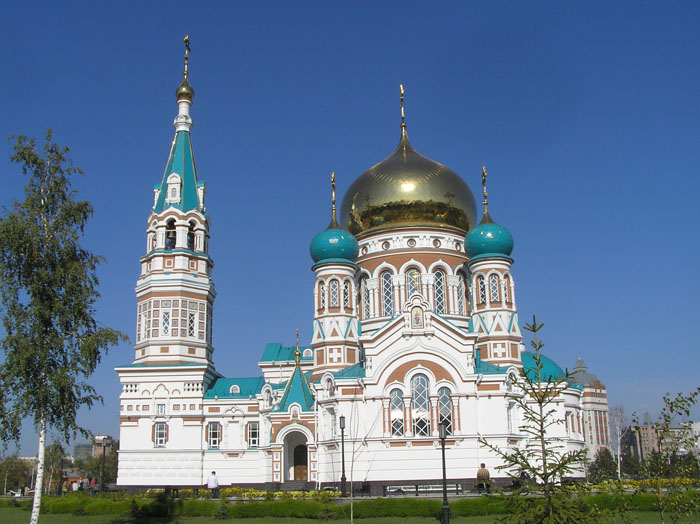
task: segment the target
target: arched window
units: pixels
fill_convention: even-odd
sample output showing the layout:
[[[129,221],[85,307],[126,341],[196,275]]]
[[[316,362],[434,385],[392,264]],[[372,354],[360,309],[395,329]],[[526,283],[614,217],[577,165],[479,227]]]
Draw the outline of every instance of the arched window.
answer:
[[[426,375],[418,374],[413,377],[411,381],[412,404],[413,424],[413,433],[417,436],[426,436],[430,434],[430,412],[429,389],[429,383]]]
[[[421,293],[421,276],[420,272],[416,269],[409,269],[406,275],[406,281],[407,297],[410,298],[414,294]]]
[[[486,288],[484,278],[483,276],[479,276],[477,280],[478,289],[479,297],[479,303],[484,304],[486,303],[486,299],[487,297],[486,292]]]
[[[369,290],[367,284],[367,277],[362,277],[360,284],[361,293],[362,311],[362,318],[366,319],[370,318],[370,299]]]
[[[194,233],[195,224],[194,222],[190,222],[189,224],[187,240],[188,249],[192,251],[196,250],[195,249],[195,231]]]
[[[325,282],[321,281],[319,284],[319,308],[321,309],[325,309],[326,307],[326,289]]]
[[[465,283],[463,275],[460,272],[458,275],[458,284],[456,292],[457,296],[457,309],[459,315],[465,315],[465,304],[466,292]]]
[[[511,282],[510,277],[511,276],[507,275],[504,278],[504,287],[503,292],[504,298],[504,302],[509,302],[511,301],[510,296],[510,288]]]
[[[351,287],[350,282],[346,280],[343,285],[343,305],[345,309],[350,309],[351,305]]]
[[[390,406],[391,432],[392,436],[403,436],[404,432],[404,407],[402,390],[394,389],[390,393]]]
[[[330,285],[330,307],[339,307],[339,286],[337,280],[331,280]]]
[[[392,275],[388,272],[384,272],[381,276],[382,305],[382,316],[393,316],[393,292]]]
[[[490,298],[491,302],[499,302],[499,279],[497,275],[493,274],[489,278]]]
[[[438,392],[438,409],[439,415],[438,424],[445,424],[447,435],[453,435],[452,416],[452,406],[451,391],[446,387],[442,387]]]
[[[171,219],[166,224],[166,243],[165,248],[168,250],[174,249],[176,244],[176,238],[175,221]]]
[[[171,199],[176,199],[177,197],[177,189],[174,187],[172,187],[170,191],[170,195]]]
[[[439,314],[445,314],[446,310],[446,302],[445,279],[445,274],[442,270],[438,270],[435,272],[434,289],[434,311]]]

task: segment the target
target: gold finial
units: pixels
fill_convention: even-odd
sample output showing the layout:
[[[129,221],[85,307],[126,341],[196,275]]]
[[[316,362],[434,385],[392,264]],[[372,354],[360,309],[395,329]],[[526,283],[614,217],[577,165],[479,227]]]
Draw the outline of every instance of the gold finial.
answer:
[[[405,121],[404,104],[404,88],[403,84],[400,84],[400,96],[401,118],[402,122],[401,125],[402,129],[405,129],[406,125]]]
[[[299,330],[297,327],[296,332],[296,345],[295,356],[295,360],[297,367],[300,363],[300,360],[301,354],[299,346]]]
[[[188,70],[188,60],[189,54],[191,50],[189,42],[189,35],[186,35],[183,40],[185,45],[184,66],[184,71],[183,75],[185,80],[187,80],[189,75]]]
[[[335,174],[333,171],[331,174],[332,195],[332,212],[334,217],[336,213],[336,208],[335,201],[336,203],[335,184]]]
[[[482,166],[482,176],[483,196],[484,198],[483,203],[484,211],[484,215],[488,214],[488,195],[486,185],[486,181],[488,174],[485,166]]]

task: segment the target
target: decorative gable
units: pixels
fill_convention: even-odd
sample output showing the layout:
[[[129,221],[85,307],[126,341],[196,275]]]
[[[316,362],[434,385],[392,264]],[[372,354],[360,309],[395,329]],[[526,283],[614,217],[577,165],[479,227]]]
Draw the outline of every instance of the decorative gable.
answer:
[[[181,177],[177,173],[173,173],[167,177],[167,191],[165,200],[166,204],[176,204],[180,203],[181,199],[181,188],[182,184]]]

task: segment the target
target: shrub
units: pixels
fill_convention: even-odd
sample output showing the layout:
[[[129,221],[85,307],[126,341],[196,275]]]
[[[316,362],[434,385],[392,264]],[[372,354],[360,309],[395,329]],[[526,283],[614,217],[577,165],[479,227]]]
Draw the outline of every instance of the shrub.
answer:
[[[222,500],[218,505],[216,509],[213,511],[212,516],[215,519],[220,520],[224,520],[228,518],[228,507],[225,501]]]
[[[432,517],[437,518],[441,511],[442,503],[436,500],[403,498],[399,499],[381,498],[369,500],[357,501],[353,505],[354,518],[381,517],[406,517],[415,516]],[[350,505],[347,504],[334,508],[335,518],[348,518],[350,514]]]
[[[504,514],[507,512],[506,507],[506,502],[502,497],[492,496],[458,500],[450,504],[450,511],[453,516],[480,516],[498,514]]]
[[[217,507],[217,503],[212,500],[187,500],[182,503],[180,514],[184,516],[211,516]]]
[[[235,518],[279,517],[306,518],[318,518],[323,506],[321,503],[307,500],[297,500],[292,499],[272,502],[251,502],[229,506],[229,516]]]

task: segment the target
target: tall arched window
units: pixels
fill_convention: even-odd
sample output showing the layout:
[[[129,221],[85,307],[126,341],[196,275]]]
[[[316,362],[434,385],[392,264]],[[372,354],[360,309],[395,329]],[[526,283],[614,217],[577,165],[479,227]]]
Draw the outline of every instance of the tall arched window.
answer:
[[[350,282],[346,280],[343,285],[343,305],[345,309],[350,309],[351,305],[351,287]]]
[[[438,409],[439,415],[438,424],[445,424],[446,428],[446,435],[453,435],[452,416],[452,408],[451,391],[446,387],[442,387],[438,392]]]
[[[435,272],[434,289],[434,311],[439,314],[445,314],[446,310],[446,301],[445,278],[445,274],[442,270],[438,270]]]
[[[171,219],[166,224],[166,242],[165,249],[170,250],[175,248],[176,242],[176,238],[175,221]]]
[[[321,281],[319,284],[319,308],[321,309],[325,309],[326,307],[326,289],[325,282]]]
[[[404,432],[404,407],[402,390],[394,389],[390,393],[390,408],[391,430],[392,436],[403,436]]]
[[[413,433],[417,436],[426,436],[430,434],[430,414],[429,383],[425,375],[419,374],[413,377],[411,381],[412,406],[413,422]]]
[[[490,298],[491,302],[499,302],[499,279],[497,275],[493,274],[489,276],[489,280]]]
[[[407,297],[410,298],[414,294],[421,293],[421,276],[420,272],[416,269],[409,269],[406,275],[406,281]]]
[[[486,293],[486,287],[485,283],[484,278],[483,276],[479,276],[477,280],[478,289],[479,297],[479,303],[484,304],[486,303],[487,296]]]
[[[196,250],[195,249],[195,223],[190,221],[188,230],[187,241],[188,249],[192,251]]]
[[[393,316],[393,292],[392,275],[388,272],[384,272],[381,276],[382,305],[382,316]]]
[[[367,284],[367,277],[362,277],[360,284],[361,293],[362,313],[362,318],[366,319],[370,318],[371,309],[370,308],[370,297],[369,290]]]
[[[511,276],[507,275],[504,278],[504,287],[503,292],[504,298],[504,302],[509,302],[511,301],[510,296],[510,288],[511,282],[510,277]]]
[[[465,315],[465,306],[466,292],[465,283],[463,275],[460,272],[458,275],[458,284],[456,292],[457,296],[457,309],[459,315]]]
[[[339,307],[339,285],[337,280],[331,280],[330,285],[330,307]]]

